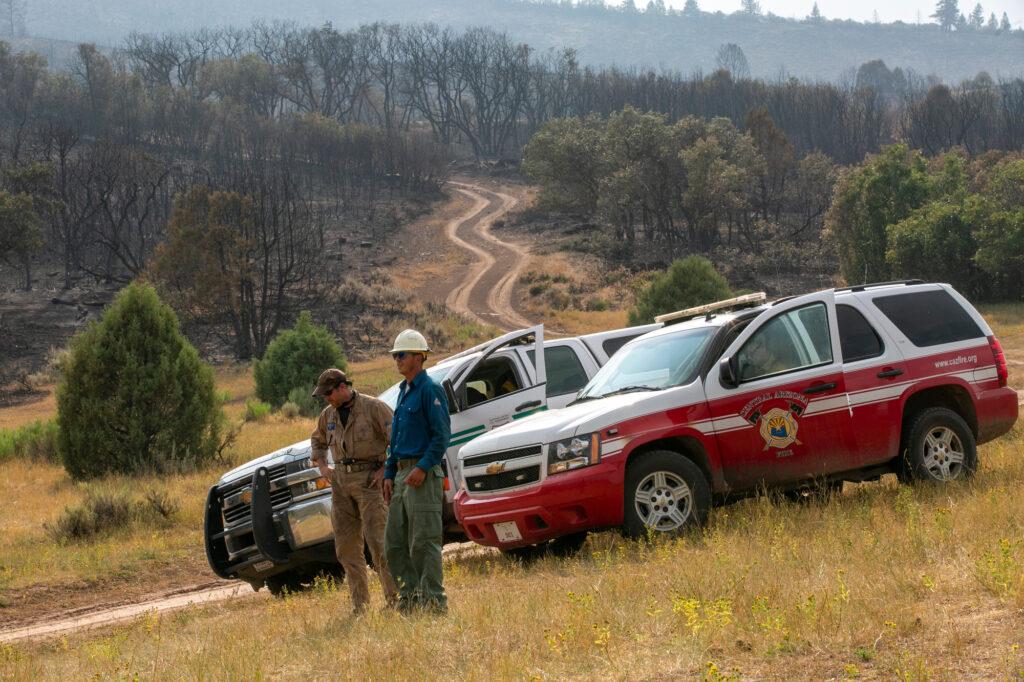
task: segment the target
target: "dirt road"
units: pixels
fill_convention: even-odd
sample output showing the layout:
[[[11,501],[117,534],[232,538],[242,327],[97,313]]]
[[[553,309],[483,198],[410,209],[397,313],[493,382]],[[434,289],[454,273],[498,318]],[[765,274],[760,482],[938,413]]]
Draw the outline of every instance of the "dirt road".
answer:
[[[449,309],[485,323],[507,330],[529,326],[533,324],[516,311],[512,304],[513,288],[529,258],[528,252],[521,246],[501,240],[492,233],[491,229],[495,222],[504,218],[519,201],[518,197],[502,192],[490,190],[479,185],[453,181],[448,184],[473,201],[470,210],[449,221],[445,229],[445,236],[474,259],[468,271],[444,299]]]

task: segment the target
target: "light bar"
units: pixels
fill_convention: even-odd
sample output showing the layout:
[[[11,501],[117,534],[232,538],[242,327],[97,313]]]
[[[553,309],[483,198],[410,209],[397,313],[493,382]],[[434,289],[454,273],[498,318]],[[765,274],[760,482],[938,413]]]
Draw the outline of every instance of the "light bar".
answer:
[[[763,304],[767,301],[766,292],[757,292],[733,298],[661,315],[654,318],[656,323],[666,323],[683,320],[730,308],[747,307]]]

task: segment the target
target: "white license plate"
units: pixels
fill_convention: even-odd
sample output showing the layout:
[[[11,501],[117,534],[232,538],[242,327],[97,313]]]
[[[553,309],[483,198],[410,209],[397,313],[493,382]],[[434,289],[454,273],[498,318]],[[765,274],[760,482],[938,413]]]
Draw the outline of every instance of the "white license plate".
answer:
[[[253,567],[257,572],[261,572],[265,570],[268,570],[274,566],[273,561],[262,561],[254,564]]]
[[[494,524],[494,529],[499,541],[504,542],[510,542],[522,540],[522,536],[515,522],[504,522]]]

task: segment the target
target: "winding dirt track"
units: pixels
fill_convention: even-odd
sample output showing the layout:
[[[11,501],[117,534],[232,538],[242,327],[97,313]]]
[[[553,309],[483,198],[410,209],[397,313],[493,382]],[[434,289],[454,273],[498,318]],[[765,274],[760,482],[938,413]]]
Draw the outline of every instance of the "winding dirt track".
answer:
[[[529,258],[528,250],[500,239],[490,231],[495,221],[503,219],[519,202],[519,197],[466,182],[449,181],[450,185],[474,202],[468,210],[448,222],[445,229],[446,237],[473,257],[467,273],[460,280],[442,284],[448,290],[444,300],[448,308],[482,323],[509,330],[533,325],[512,306],[513,288]],[[163,612],[239,598],[266,599],[270,597],[265,590],[255,593],[248,584],[238,581],[217,581],[184,587],[152,596],[143,602],[106,603],[50,615],[41,620],[19,623],[0,631],[0,643],[60,636],[77,631],[128,621],[156,612]],[[481,548],[472,542],[446,546],[444,552],[447,557],[479,552]]]
[[[447,295],[445,302],[448,308],[483,323],[510,330],[534,324],[517,312],[512,305],[512,290],[529,257],[528,251],[518,245],[501,240],[490,231],[495,221],[503,218],[519,201],[518,197],[484,188],[478,185],[452,181],[450,185],[473,201],[472,209],[448,223],[445,233],[448,239],[470,254],[475,260],[466,276]]]

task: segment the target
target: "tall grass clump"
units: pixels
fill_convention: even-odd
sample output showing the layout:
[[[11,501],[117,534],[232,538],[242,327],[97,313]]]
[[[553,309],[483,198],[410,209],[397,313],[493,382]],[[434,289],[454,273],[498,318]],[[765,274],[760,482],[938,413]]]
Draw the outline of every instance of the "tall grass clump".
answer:
[[[245,405],[244,422],[262,422],[266,420],[269,415],[271,410],[270,405],[257,399],[247,399]]]
[[[173,522],[180,510],[180,505],[165,491],[157,489],[147,490],[141,499],[135,497],[129,488],[115,484],[102,484],[89,487],[81,504],[68,505],[54,523],[47,526],[47,530],[52,538],[59,542],[81,542],[120,531],[128,530],[138,525],[151,526],[165,526]]]
[[[0,429],[0,461],[15,458],[20,458],[38,461],[56,462],[59,458],[58,452],[59,428],[55,420],[38,420],[24,426],[14,429]]]

